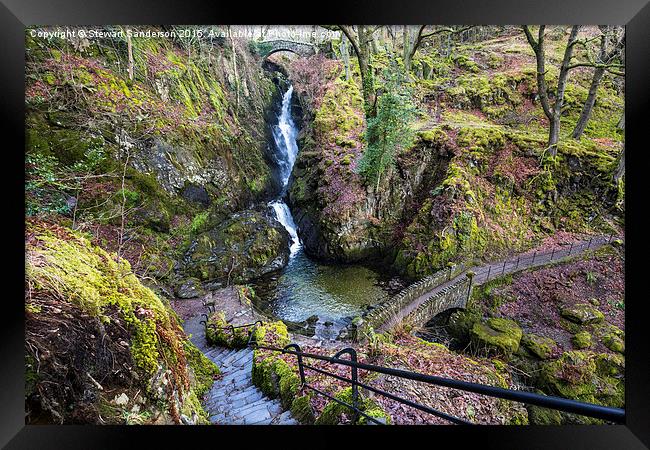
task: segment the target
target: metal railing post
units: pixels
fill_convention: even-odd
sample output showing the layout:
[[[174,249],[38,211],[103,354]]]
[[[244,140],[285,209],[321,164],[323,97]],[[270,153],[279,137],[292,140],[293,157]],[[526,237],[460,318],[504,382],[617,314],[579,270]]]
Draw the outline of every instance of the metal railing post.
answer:
[[[592,238],[591,236],[588,244],[587,249],[590,249],[591,247],[592,242],[593,238],[593,235]]]
[[[532,262],[531,260],[531,265],[534,264],[535,259],[537,252],[536,250],[533,255]]]
[[[555,249],[554,247],[551,254],[550,262],[551,261],[552,261],[554,257]]]
[[[519,255],[516,262],[515,271],[518,267],[520,262],[520,255]]]
[[[350,361],[356,365],[351,366],[351,373],[352,395],[352,405],[354,409],[353,424],[356,424],[359,418],[359,404],[358,379],[358,370],[356,366],[357,360],[357,355],[356,351],[352,348],[345,348],[335,354],[334,357],[340,359],[340,356],[346,353],[350,355]]]
[[[301,385],[304,386],[306,382],[305,377],[303,364],[302,353],[301,349],[299,345],[294,343],[295,344],[290,344],[284,347],[283,350],[289,350],[293,348],[296,351],[300,378],[301,380]]]
[[[491,265],[489,266],[488,267],[488,271],[487,276],[485,281],[488,281],[490,276],[491,269]]]
[[[505,260],[503,266],[502,270],[502,274],[501,275],[503,276],[505,271],[506,263],[506,262]]]
[[[567,256],[570,256],[573,248],[573,242],[571,242],[568,254]]]

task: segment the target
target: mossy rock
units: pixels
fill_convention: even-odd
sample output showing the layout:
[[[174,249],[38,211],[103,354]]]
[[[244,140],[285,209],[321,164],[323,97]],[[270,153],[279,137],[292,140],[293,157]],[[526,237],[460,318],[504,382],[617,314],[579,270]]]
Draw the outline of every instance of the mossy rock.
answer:
[[[583,349],[591,347],[592,343],[592,337],[590,333],[586,331],[581,331],[572,336],[571,340],[574,346],[579,349]]]
[[[552,354],[554,349],[557,347],[557,343],[553,339],[533,334],[523,334],[521,341],[522,346],[526,348],[526,350],[538,358],[544,360],[549,358]]]
[[[568,320],[578,324],[583,324],[598,323],[604,321],[604,314],[592,305],[582,303],[584,304],[577,304],[573,306],[563,308],[560,313],[562,317],[566,318]]]
[[[490,318],[483,322],[478,322],[473,325],[470,334],[472,344],[477,348],[481,349],[485,349],[491,352],[502,353],[508,355],[517,351],[522,337],[522,330],[516,322],[508,319],[500,318]]]
[[[450,315],[447,327],[448,331],[453,337],[462,341],[467,343],[470,339],[470,333],[475,323],[480,321],[482,317],[480,311],[472,309],[465,309],[463,310],[459,310],[454,312]]]
[[[610,325],[607,332],[600,338],[602,343],[611,351],[620,353],[625,354],[625,347],[624,334],[621,330],[614,326]]]
[[[290,336],[286,326],[282,321],[276,321],[274,322],[266,322],[256,327],[253,336],[254,341],[259,345],[270,346],[279,348],[283,348],[290,343]]]
[[[232,328],[225,318],[225,313],[222,311],[218,311],[211,315],[206,325],[206,339],[209,345],[221,346],[229,348],[243,348],[248,345],[249,337],[249,328]]]
[[[314,424],[315,420],[315,414],[310,402],[311,394],[306,394],[295,397],[291,405],[290,410],[293,418],[302,424]]]
[[[621,408],[624,404],[624,383],[623,379],[624,361],[621,355],[603,354],[598,354],[588,351],[576,351],[567,351],[557,360],[545,362],[542,366],[539,378],[539,386],[549,394],[585,402],[601,404]]]

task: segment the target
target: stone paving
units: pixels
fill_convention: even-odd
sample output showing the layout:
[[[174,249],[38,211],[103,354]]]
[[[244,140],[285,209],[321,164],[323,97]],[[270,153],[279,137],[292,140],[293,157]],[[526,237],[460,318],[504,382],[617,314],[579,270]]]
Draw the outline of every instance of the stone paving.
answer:
[[[200,322],[202,316],[195,316],[186,320],[183,327],[193,343],[209,358],[218,365],[221,371],[221,377],[216,380],[204,399],[203,404],[212,423],[222,425],[294,425],[298,424],[289,411],[283,411],[279,399],[271,399],[264,395],[252,382],[252,366],[253,352],[250,348],[240,349],[231,349],[223,347],[211,347],[206,344],[204,327]]]

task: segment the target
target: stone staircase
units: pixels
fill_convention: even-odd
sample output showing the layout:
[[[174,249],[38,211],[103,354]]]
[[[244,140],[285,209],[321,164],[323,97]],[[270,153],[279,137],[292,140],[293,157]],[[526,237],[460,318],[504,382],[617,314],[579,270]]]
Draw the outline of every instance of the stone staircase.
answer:
[[[294,425],[298,424],[289,411],[283,411],[280,401],[276,399],[271,399],[264,395],[252,382],[252,372],[253,352],[250,348],[240,349],[230,349],[223,347],[207,347],[205,340],[205,335],[203,327],[199,322],[202,318],[198,316],[186,320],[184,326],[186,332],[191,333],[191,339],[204,354],[219,366],[222,376],[215,381],[205,397],[203,404],[212,423],[222,425]]]

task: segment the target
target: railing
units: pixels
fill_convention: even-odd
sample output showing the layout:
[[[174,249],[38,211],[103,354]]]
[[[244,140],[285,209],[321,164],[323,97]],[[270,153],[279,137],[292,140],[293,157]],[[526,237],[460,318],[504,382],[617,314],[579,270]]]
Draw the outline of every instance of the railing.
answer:
[[[521,269],[547,264],[593,248],[597,248],[603,245],[611,243],[615,236],[612,232],[609,236],[592,236],[588,241],[584,241],[577,243],[571,242],[571,244],[559,249],[554,248],[549,251],[541,252],[535,251],[531,254],[514,258],[507,259],[502,262],[491,264],[474,272],[474,284],[486,282],[490,280]]]
[[[353,424],[361,416],[376,424],[385,424],[379,420],[365,413],[360,407],[359,387],[374,393],[443,419],[455,424],[472,425],[473,423],[462,418],[453,416],[428,406],[406,399],[359,381],[358,369],[429,384],[488,396],[590,417],[617,423],[624,423],[625,417],[624,409],[609,407],[562,398],[462,381],[404,370],[363,363],[358,361],[356,350],[352,348],[344,348],[331,357],[302,351],[298,344],[293,343],[282,348],[257,344],[252,340],[256,326],[262,322],[258,321],[238,327],[252,327],[248,343],[257,348],[296,356],[301,386],[344,406],[351,410],[354,416]],[[352,404],[345,402],[309,384],[305,375],[306,369],[350,384],[352,389]],[[306,363],[303,359],[312,359],[350,367],[351,373],[350,379]],[[340,357],[349,354],[350,360]]]

